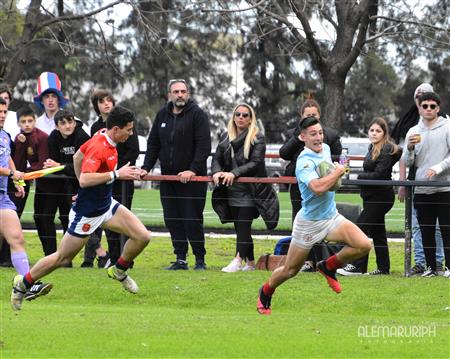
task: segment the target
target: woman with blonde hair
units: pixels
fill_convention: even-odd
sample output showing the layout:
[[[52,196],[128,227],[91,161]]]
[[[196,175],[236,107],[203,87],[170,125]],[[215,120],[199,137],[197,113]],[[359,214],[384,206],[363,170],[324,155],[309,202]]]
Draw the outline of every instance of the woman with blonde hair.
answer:
[[[373,240],[376,256],[377,269],[368,274],[375,275],[390,274],[390,262],[385,223],[385,215],[393,206],[395,199],[394,187],[389,185],[371,186],[366,186],[361,186],[360,195],[363,201],[363,209],[357,221],[357,225]],[[363,163],[363,168],[364,172],[358,175],[358,179],[375,180],[391,180],[392,167],[399,159],[402,152],[398,146],[393,142],[389,135],[389,128],[387,122],[381,117],[372,121],[369,127],[368,136],[371,143]],[[367,272],[368,256],[365,256],[353,264],[349,264],[345,267],[337,271],[340,275],[355,275]]]
[[[269,229],[273,229],[277,225],[279,213],[278,199],[275,192],[270,184],[256,184],[240,183],[233,181],[238,177],[267,177],[265,165],[265,153],[266,147],[264,135],[258,129],[254,110],[249,104],[241,103],[234,108],[232,116],[227,125],[227,132],[222,135],[214,155],[211,166],[215,187],[212,197],[212,204],[222,223],[233,222],[236,231],[237,239],[235,256],[229,265],[221,269],[225,272],[250,271],[255,269],[254,248],[251,233],[251,226],[254,219],[261,215]],[[244,267],[242,261],[246,262]]]

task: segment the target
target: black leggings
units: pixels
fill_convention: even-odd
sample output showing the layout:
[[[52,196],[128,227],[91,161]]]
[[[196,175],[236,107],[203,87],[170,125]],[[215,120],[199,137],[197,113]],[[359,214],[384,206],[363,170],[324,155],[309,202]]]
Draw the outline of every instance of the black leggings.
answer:
[[[386,233],[385,216],[393,206],[395,199],[395,194],[392,188],[390,188],[365,198],[363,198],[363,209],[356,223],[364,233],[372,238],[376,256],[377,269],[390,274],[390,258]],[[352,263],[357,267],[360,268],[363,273],[367,272],[368,260],[369,256],[367,255]]]
[[[252,207],[236,207],[230,206],[230,209],[237,237],[236,248],[236,255],[238,252],[240,257],[246,261],[254,261],[254,247],[252,238],[251,233],[251,227],[253,220],[257,215],[256,208]]]

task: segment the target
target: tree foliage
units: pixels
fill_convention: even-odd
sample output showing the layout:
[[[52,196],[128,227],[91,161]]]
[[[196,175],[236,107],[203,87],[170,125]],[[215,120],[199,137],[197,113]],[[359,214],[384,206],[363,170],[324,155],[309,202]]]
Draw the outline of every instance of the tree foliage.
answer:
[[[449,89],[449,31],[448,0],[436,0],[426,3],[400,0],[393,3],[385,0],[355,0],[326,2],[313,0],[268,0],[188,2],[180,0],[143,0],[53,1],[31,0],[24,9],[18,10],[15,0],[0,2],[0,79],[15,86],[17,97],[30,100],[35,91],[35,80],[41,71],[53,71],[59,74],[63,83],[63,91],[72,99],[72,107],[80,118],[87,120],[93,112],[89,102],[89,94],[95,86],[111,89],[118,99],[137,113],[141,123],[140,130],[145,132],[156,112],[166,101],[167,83],[170,78],[184,78],[191,84],[193,95],[212,116],[213,127],[221,127],[229,117],[234,104],[245,101],[254,105],[271,142],[280,141],[288,124],[297,118],[296,110],[305,93],[312,92],[322,105],[324,123],[356,135],[374,116],[381,115],[393,118],[411,104],[411,94],[420,82],[431,81],[438,93],[447,94]],[[236,68],[242,65],[244,86],[233,76]],[[429,60],[428,70],[419,69],[417,59]],[[114,11],[117,6],[128,16],[116,17]],[[244,88],[241,96],[237,96],[237,86]]]
[[[373,51],[364,56],[361,56],[357,62],[352,68],[348,77],[344,102],[345,125],[342,129],[348,134],[363,136],[367,133],[369,123],[377,117],[382,117],[391,123],[395,121],[396,99],[396,93],[399,86],[399,80],[392,65],[386,63],[385,59],[380,56],[377,52]]]

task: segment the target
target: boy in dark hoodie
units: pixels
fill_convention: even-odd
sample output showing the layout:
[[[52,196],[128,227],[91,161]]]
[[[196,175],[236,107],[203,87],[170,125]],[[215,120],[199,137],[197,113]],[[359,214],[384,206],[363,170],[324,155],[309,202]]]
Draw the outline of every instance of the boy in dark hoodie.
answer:
[[[46,203],[47,215],[45,218],[45,225],[47,229],[47,233],[51,234],[50,240],[56,244],[56,236],[55,217],[57,209],[59,208],[60,219],[64,232],[67,230],[68,222],[68,216],[72,202],[72,197],[77,193],[79,186],[78,181],[75,175],[73,164],[73,156],[82,144],[90,138],[86,132],[82,129],[82,122],[75,119],[74,114],[67,110],[60,110],[54,115],[54,120],[56,128],[50,134],[48,138],[48,147],[49,155],[43,164],[43,168],[48,168],[63,165],[65,165],[64,170],[54,175],[57,178],[50,178],[46,179],[51,182],[52,193],[47,193]]]

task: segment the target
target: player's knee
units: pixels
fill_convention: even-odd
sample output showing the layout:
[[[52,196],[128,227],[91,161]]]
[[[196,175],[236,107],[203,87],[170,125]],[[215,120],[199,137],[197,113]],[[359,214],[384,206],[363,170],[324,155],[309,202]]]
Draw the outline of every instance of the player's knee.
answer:
[[[137,239],[141,242],[146,245],[150,242],[151,237],[151,233],[150,232],[146,230],[141,233]]]
[[[372,247],[372,246],[371,242],[367,239],[364,241],[363,241],[359,249],[362,255],[365,255],[369,253]]]
[[[12,235],[7,238],[7,241],[12,251],[16,252],[18,251],[22,251],[24,248],[25,244],[23,236],[21,232],[19,232]]]
[[[56,266],[59,267],[67,265],[74,259],[57,251],[53,254],[51,255],[54,256],[54,261]]]
[[[285,277],[289,279],[294,277],[298,274],[299,270],[298,268],[289,267],[285,267],[283,272],[285,273]]]

